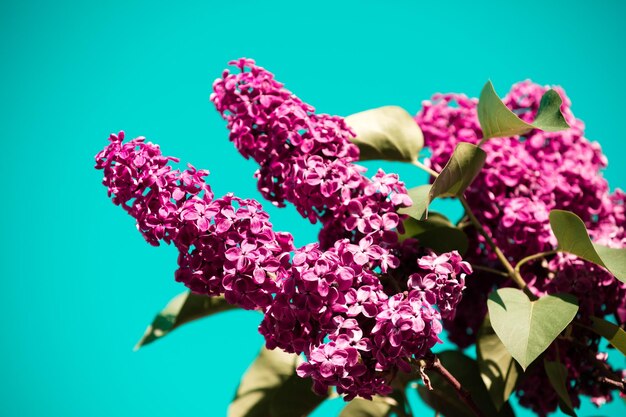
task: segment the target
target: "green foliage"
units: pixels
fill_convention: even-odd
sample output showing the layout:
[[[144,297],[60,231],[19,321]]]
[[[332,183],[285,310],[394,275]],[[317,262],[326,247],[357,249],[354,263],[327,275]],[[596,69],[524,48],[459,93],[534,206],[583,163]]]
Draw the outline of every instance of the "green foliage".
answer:
[[[519,374],[517,366],[513,358],[494,331],[488,316],[479,331],[476,344],[477,352],[477,361],[481,377],[487,389],[496,409],[500,409],[508,400],[515,387]]]
[[[460,141],[457,145],[451,157],[433,183],[429,193],[429,203],[436,198],[442,196],[461,196],[467,187],[471,184],[482,168],[486,159],[486,153],[476,145]]]
[[[385,417],[390,416],[393,409],[392,399],[387,397],[374,397],[371,401],[366,399],[356,398],[346,405],[339,415],[339,417]]]
[[[567,380],[567,368],[559,361],[550,361],[544,358],[544,367],[549,380],[552,386],[555,390],[559,398],[560,409],[566,414],[575,417],[576,415],[566,386]]]
[[[365,111],[351,115],[345,118],[346,123],[353,129],[356,135],[351,141],[360,148],[360,160],[382,160],[411,162],[417,160],[419,152],[423,147],[424,142],[421,130],[411,115],[405,110],[397,106],[386,106]]]
[[[590,238],[584,223],[577,215],[571,212],[562,210],[552,210],[550,213],[550,222],[553,232],[558,240],[559,250],[573,254],[583,259],[601,266],[608,270],[619,280],[626,283],[626,248],[619,249],[611,248],[593,243]]]
[[[616,325],[605,320],[594,316],[591,316],[592,325],[591,326],[592,330],[609,341],[609,343],[619,350],[622,354],[626,355],[626,331]]]
[[[308,378],[299,378],[296,373],[296,368],[302,361],[298,355],[286,353],[280,350],[268,350],[262,347],[262,350],[243,376],[233,401],[228,410],[228,417],[305,417],[328,397],[319,396],[312,392],[312,380]]]
[[[508,351],[524,370],[536,359],[569,324],[575,316],[578,310],[577,298],[569,294],[557,294],[544,296],[532,302],[523,291],[512,288],[502,288],[490,294],[487,304],[492,327]]]
[[[236,307],[227,303],[223,297],[211,297],[194,294],[190,292],[185,292],[180,294],[171,300],[162,311],[157,314],[151,325],[148,326],[143,336],[134,348],[136,350],[165,336],[176,328],[191,321],[225,311],[236,308]]]
[[[562,130],[569,128],[560,110],[562,100],[558,93],[553,90],[547,91],[543,96],[535,119],[532,124],[525,122],[507,108],[497,95],[492,84],[489,80],[482,89],[477,109],[479,121],[483,132],[483,140],[491,138],[518,135],[522,135],[534,129],[539,129],[550,132]]]
[[[431,187],[431,184],[426,184],[408,190],[408,194],[413,202],[412,206],[399,209],[398,213],[402,214],[406,214],[411,217],[417,220],[424,220],[425,218],[429,203],[429,195]]]
[[[399,235],[399,239],[402,241],[408,238],[414,238],[418,239],[421,246],[427,247],[439,254],[456,250],[463,254],[467,251],[469,243],[467,237],[463,231],[455,226],[444,216],[438,213],[431,213],[427,220],[420,221],[409,217],[403,223],[405,229],[405,233]]]
[[[499,411],[495,407],[485,386],[482,381],[476,361],[457,351],[445,351],[437,355],[443,365],[460,383],[464,388],[468,390],[477,406],[481,409],[486,417],[513,417],[514,413],[508,403],[501,407]],[[427,372],[434,390],[429,390],[423,385],[418,385],[418,392],[421,398],[432,408],[446,417],[476,417],[468,407],[458,396],[457,392],[438,374],[434,372]]]

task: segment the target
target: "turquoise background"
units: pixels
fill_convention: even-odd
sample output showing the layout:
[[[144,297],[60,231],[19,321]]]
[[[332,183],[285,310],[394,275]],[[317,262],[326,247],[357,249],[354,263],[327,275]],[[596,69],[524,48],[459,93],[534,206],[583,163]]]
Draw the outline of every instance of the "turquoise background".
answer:
[[[100,172],[93,170],[93,155],[106,144],[108,133],[123,129],[131,137],[143,135],[162,146],[163,152],[212,171],[210,181],[217,195],[232,191],[243,197],[261,198],[251,177],[255,164],[242,159],[227,139],[225,124],[208,101],[211,85],[230,59],[246,55],[272,71],[294,92],[323,112],[343,115],[386,104],[398,104],[413,113],[435,92],[458,91],[475,96],[489,77],[502,95],[513,82],[531,77],[536,82],[562,84],[572,99],[575,113],[587,123],[587,136],[600,141],[611,162],[605,174],[613,186],[626,187],[623,121],[626,4],[620,1],[564,2],[528,1],[506,6],[500,1],[477,4],[471,2],[343,1],[291,2],[175,2],[135,1],[78,2],[62,1],[3,1],[0,5],[1,176],[4,180],[1,223],[0,416],[223,416],[241,375],[262,344],[256,313],[231,312],[185,326],[163,340],[134,354],[132,348],[155,313],[183,288],[172,280],[177,258],[172,247],[151,248],[135,230],[133,220],[107,199]],[[279,210],[265,204],[277,229],[293,231],[300,246],[315,239],[317,228],[307,224],[291,208]],[[598,411],[587,405],[578,415],[625,415],[621,400]],[[399,171],[409,185],[419,184],[426,178],[410,167],[386,164],[386,169]],[[336,415],[342,401],[336,399],[315,412],[317,417]]]

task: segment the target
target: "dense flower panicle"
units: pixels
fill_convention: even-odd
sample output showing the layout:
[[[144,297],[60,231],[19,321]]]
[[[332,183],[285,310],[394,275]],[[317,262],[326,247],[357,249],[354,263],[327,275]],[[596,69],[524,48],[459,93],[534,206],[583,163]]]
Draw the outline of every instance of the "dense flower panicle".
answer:
[[[410,359],[424,355],[439,339],[441,316],[435,305],[447,316],[452,314],[463,286],[464,275],[472,271],[456,252],[435,256],[410,241],[394,246],[388,245],[401,220],[394,208],[410,203],[397,176],[380,172],[365,182],[359,173],[356,182],[339,185],[325,180],[326,161],[312,156],[299,160],[296,169],[308,170],[303,176],[309,185],[318,186],[323,197],[342,199],[335,214],[343,213],[342,228],[352,237],[326,241],[327,250],[319,244],[311,244],[294,251],[292,235],[274,232],[268,216],[257,201],[237,198],[231,194],[215,199],[204,179],[208,172],[189,168],[182,172],[172,169],[169,163],[178,159],[162,156],[159,147],[139,138],[124,144],[121,134],[111,136],[111,144],[97,156],[97,168],[105,170],[105,183],[115,203],[123,206],[136,219],[140,229],[152,243],[171,242],[179,249],[178,269],[174,277],[198,294],[224,295],[227,301],[247,309],[261,309],[265,314],[259,330],[265,336],[267,346],[306,355],[307,361],[297,370],[300,375],[313,377],[316,391],[322,392],[333,386],[348,400],[358,395],[366,398],[391,393],[390,381],[400,368],[408,371]],[[424,279],[417,284],[417,274],[412,278],[416,283],[406,296],[382,285],[379,275],[391,280],[400,263],[398,255],[406,256],[409,252],[413,270],[423,271]],[[363,186],[358,193],[354,193],[352,186]],[[361,170],[349,164],[346,169]],[[160,224],[152,219],[159,215]]]
[[[338,239],[346,237],[356,242],[366,235],[375,234],[376,240],[394,241],[396,235],[390,231],[399,226],[400,217],[396,213],[397,209],[412,204],[404,186],[394,174],[388,175],[380,171],[370,180],[363,176],[364,168],[352,163],[358,160],[359,149],[349,141],[354,135],[343,118],[316,113],[313,107],[303,102],[275,80],[273,74],[258,66],[251,60],[242,59],[230,62],[241,71],[233,74],[226,70],[221,78],[215,81],[211,98],[217,109],[227,121],[231,140],[244,157],[251,157],[261,166],[256,174],[259,189],[265,198],[282,207],[287,200],[295,205],[300,214],[314,223],[320,220],[324,227],[319,237],[323,248],[331,247]]]
[[[437,336],[442,330],[441,317],[438,311],[434,309],[432,305],[425,301],[417,291],[410,291],[407,296],[401,293],[393,296],[383,306],[382,310],[376,317],[376,324],[371,332],[375,356],[381,369],[387,369],[394,365],[409,373],[411,368],[407,361],[411,356],[422,357],[437,343],[442,341]]]
[[[108,189],[108,193],[114,204],[122,206],[137,222],[137,228],[151,245],[158,245],[160,240],[170,243],[176,236],[181,227],[181,221],[177,213],[188,199],[193,197],[204,202],[210,202],[214,195],[204,180],[209,171],[195,169],[190,165],[188,169],[182,172],[172,169],[170,162],[179,162],[176,158],[163,156],[158,145],[145,142],[145,138],[139,137],[124,143],[124,131],[117,134],[110,134],[109,145],[96,155],[96,168],[104,171],[103,183]]]
[[[438,255],[423,256],[417,262],[420,271],[409,276],[407,285],[409,289],[414,290],[414,294],[418,295],[429,304],[438,306],[441,316],[445,319],[452,319],[455,314],[457,304],[461,301],[462,293],[465,288],[465,276],[472,273],[472,269],[469,263],[465,262],[457,251],[455,251]]]
[[[607,182],[600,173],[608,163],[598,144],[584,138],[584,124],[573,116],[570,100],[558,86],[557,91],[563,99],[561,110],[571,128],[560,132],[546,132],[534,130],[523,136],[490,139],[482,146],[487,154],[486,165],[464,195],[475,214],[513,264],[526,256],[556,249],[556,240],[550,229],[549,212],[554,209],[571,210],[585,222],[593,241],[613,247],[626,247],[624,194],[620,189],[611,194]],[[626,321],[626,286],[602,268],[570,255],[559,254],[524,265],[521,270],[523,277],[537,295],[566,292],[578,296],[582,318],[615,314],[622,324]],[[425,144],[432,149],[432,155],[426,162],[432,169],[441,170],[459,142],[477,143],[483,138],[477,116],[477,100],[454,94],[438,94],[425,103],[415,119],[424,132]],[[467,292],[458,306],[456,319],[443,321],[451,340],[463,347],[475,342],[476,334],[486,314],[485,301],[494,284],[509,285],[493,274],[481,271],[468,284]],[[510,109],[527,122],[533,122],[546,88],[527,81],[514,85],[503,101]],[[545,375],[527,377],[524,387],[520,387],[522,404],[544,414],[556,408],[556,398],[543,397],[544,391],[536,388],[546,384]],[[470,228],[468,232],[471,244],[466,259],[474,264],[498,268],[499,264],[481,236]],[[569,379],[574,380],[575,374],[581,367],[567,357],[570,372]],[[577,402],[579,394],[592,395],[578,388],[572,395]]]
[[[290,234],[274,233],[268,216],[257,201],[240,199],[230,195],[214,200],[210,187],[205,181],[208,171],[195,169],[191,166],[183,172],[171,169],[170,162],[179,162],[176,158],[163,156],[158,146],[139,138],[123,143],[124,132],[109,137],[110,144],[96,156],[96,168],[104,170],[104,184],[116,205],[121,205],[137,222],[138,229],[151,244],[156,245],[162,240],[168,244],[172,242],[179,250],[179,268],[174,277],[196,293],[212,295],[224,294],[228,301],[247,309],[266,308],[270,303],[289,267],[289,253],[293,248],[293,240]]]
[[[182,208],[181,217],[192,225],[191,230],[177,242],[180,250],[179,261],[179,268],[176,274],[176,280],[182,282],[194,292],[211,295],[223,294],[228,302],[249,309],[265,308],[270,305],[280,283],[290,269],[289,260],[289,251],[293,249],[292,235],[275,233],[272,228],[268,215],[262,209],[259,203],[253,200],[243,200],[231,195],[226,196],[204,205],[197,201],[191,200]]]

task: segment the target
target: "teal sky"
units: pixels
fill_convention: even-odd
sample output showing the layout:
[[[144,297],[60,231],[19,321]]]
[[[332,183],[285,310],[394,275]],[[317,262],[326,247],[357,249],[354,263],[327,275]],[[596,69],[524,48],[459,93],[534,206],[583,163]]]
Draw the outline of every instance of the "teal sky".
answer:
[[[164,152],[211,171],[210,182],[217,196],[232,191],[243,197],[261,198],[252,177],[254,164],[241,158],[227,139],[225,124],[208,101],[211,85],[230,59],[246,55],[275,73],[286,86],[322,112],[342,115],[393,103],[415,113],[434,92],[464,92],[475,97],[488,78],[503,95],[513,82],[526,79],[563,86],[572,100],[574,113],[587,123],[587,136],[600,142],[611,163],[605,174],[613,187],[626,188],[622,100],[626,97],[625,3],[619,1],[571,2],[529,1],[506,5],[502,2],[328,1],[207,2],[111,1],[102,2],[7,0],[0,3],[1,155],[0,175],[6,180],[1,209],[0,299],[4,313],[0,317],[0,416],[222,416],[242,374],[262,344],[256,313],[232,312],[185,326],[169,337],[134,354],[132,348],[155,313],[183,288],[172,279],[177,257],[172,247],[151,248],[136,231],[132,219],[107,199],[100,172],[93,170],[93,155],[105,145],[109,132],[125,130],[130,137],[142,135],[161,145]],[[291,209],[278,210],[265,203],[276,229],[293,231],[299,246],[314,240],[317,232]],[[384,164],[385,169],[398,171],[409,185],[421,184],[426,177],[407,166]],[[584,407],[579,416],[625,415],[624,402],[600,410]],[[334,401],[318,411],[315,417],[335,416],[341,402]]]

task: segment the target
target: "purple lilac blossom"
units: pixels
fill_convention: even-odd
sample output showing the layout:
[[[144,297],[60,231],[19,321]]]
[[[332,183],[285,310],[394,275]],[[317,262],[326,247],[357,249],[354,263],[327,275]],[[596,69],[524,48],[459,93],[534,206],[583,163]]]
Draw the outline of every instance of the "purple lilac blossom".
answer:
[[[555,87],[563,100],[562,111],[571,128],[560,132],[545,132],[534,130],[523,136],[490,139],[483,147],[487,154],[485,166],[465,195],[475,214],[513,264],[528,255],[556,249],[556,240],[551,231],[548,216],[551,209],[571,210],[582,218],[595,242],[618,248],[626,247],[624,193],[620,190],[611,193],[601,171],[608,163],[597,143],[591,142],[584,137],[584,124],[572,114],[570,101],[561,88]],[[566,292],[576,295],[580,301],[580,317],[615,315],[620,323],[626,322],[626,286],[605,270],[571,255],[558,254],[523,265],[521,272],[529,287],[538,295]],[[432,100],[423,102],[423,108],[415,118],[424,133],[425,143],[432,151],[432,155],[425,163],[434,170],[441,170],[459,142],[477,143],[483,138],[477,116],[477,101],[460,94],[437,94]],[[456,319],[443,321],[451,340],[463,347],[472,344],[486,313],[484,301],[495,284],[513,285],[490,273],[480,271],[469,283],[465,296],[458,306]],[[515,85],[502,101],[526,122],[534,120],[542,95],[549,89],[527,81]],[[555,399],[539,398],[546,391],[539,388],[547,383],[544,375],[526,379],[527,383],[520,388],[522,404],[544,414],[554,410],[557,403]],[[501,267],[481,236],[470,227],[466,229],[472,243],[466,259],[474,264],[495,268]],[[567,358],[570,382],[576,378],[577,362]],[[578,402],[578,394],[594,395],[578,389],[572,396]]]
[[[371,180],[363,176],[364,168],[354,164],[358,160],[359,149],[349,141],[355,135],[341,117],[315,113],[315,109],[302,101],[275,80],[273,74],[255,64],[253,60],[243,59],[230,62],[241,71],[234,74],[227,70],[214,82],[211,100],[227,122],[231,140],[244,157],[253,159],[261,166],[255,175],[260,192],[270,201],[279,206],[288,201],[295,205],[300,214],[314,223],[319,221],[324,225],[319,237],[322,248],[329,248],[338,240],[345,237],[355,242],[368,234],[378,242],[395,242],[397,234],[392,231],[401,225],[401,217],[396,213],[397,209],[411,205],[406,189],[396,174],[385,174],[381,169]]]
[[[319,244],[311,244],[294,251],[292,235],[274,232],[267,215],[257,201],[241,199],[230,194],[215,200],[205,178],[209,171],[199,171],[191,166],[182,173],[168,165],[178,159],[163,156],[158,146],[139,138],[123,143],[124,133],[110,136],[110,144],[96,156],[96,168],[104,170],[104,183],[115,204],[121,205],[135,218],[139,229],[151,244],[172,243],[179,249],[178,269],[174,277],[196,293],[211,295],[223,294],[228,302],[249,309],[262,309],[265,314],[259,330],[265,337],[267,346],[306,355],[308,361],[298,368],[299,375],[313,377],[315,391],[322,393],[332,386],[348,400],[358,395],[366,398],[391,392],[390,381],[400,368],[408,372],[410,359],[423,356],[439,340],[438,335],[442,328],[439,310],[447,317],[453,313],[463,287],[464,275],[472,271],[456,252],[437,256],[424,249],[415,249],[416,242],[390,250],[378,244],[379,229],[371,226],[398,221],[383,210],[378,219],[370,219],[374,214],[355,199],[348,202],[355,207],[347,224],[360,230],[364,237],[358,240],[338,239],[328,250],[322,250]],[[414,288],[407,295],[395,294],[396,287],[384,289],[378,274],[388,280],[399,266],[403,249],[410,257],[414,270],[423,272],[425,278],[418,283],[418,273],[411,275]],[[363,191],[365,197],[379,193],[389,194],[397,184],[397,177],[378,174]],[[359,216],[357,210],[363,210],[367,214]]]
[[[266,308],[270,302],[289,266],[289,251],[293,249],[293,240],[290,234],[274,232],[268,216],[257,201],[240,199],[229,194],[216,200],[205,179],[209,172],[191,167],[182,172],[172,169],[168,162],[178,162],[176,158],[163,156],[158,145],[147,142],[141,137],[123,144],[124,132],[110,136],[108,146],[96,155],[96,168],[104,171],[103,182],[115,205],[120,205],[136,220],[138,229],[150,244],[158,245],[160,240],[173,244],[179,249],[179,268],[175,273],[176,280],[182,282],[195,293],[211,295],[225,294],[227,301],[247,309]]]

